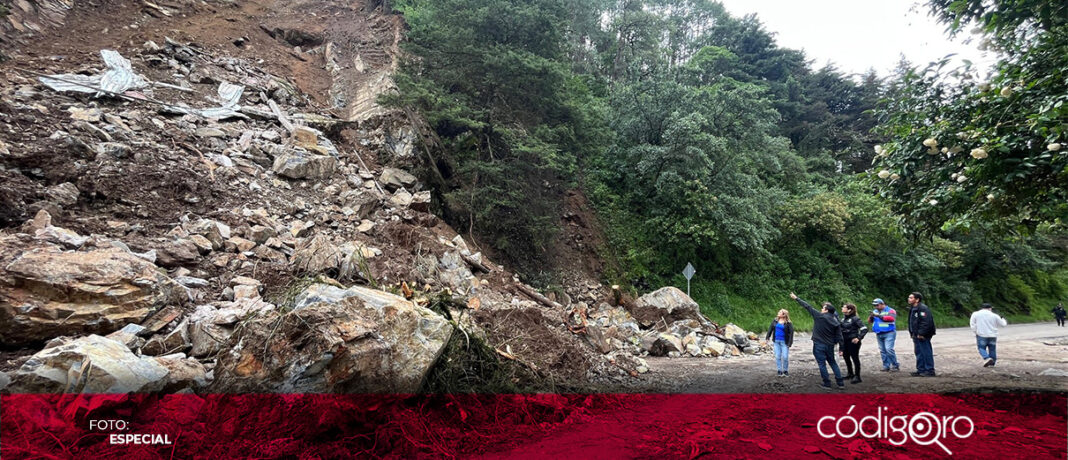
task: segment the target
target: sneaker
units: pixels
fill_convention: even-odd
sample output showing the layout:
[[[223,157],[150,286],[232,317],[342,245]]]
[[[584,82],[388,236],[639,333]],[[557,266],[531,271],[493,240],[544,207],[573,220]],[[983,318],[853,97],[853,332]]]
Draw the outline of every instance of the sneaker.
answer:
[[[848,380],[853,378],[855,377],[854,374],[850,373],[849,373],[843,377],[844,380]]]
[[[783,374],[783,372],[781,371],[777,371],[777,376],[781,377]]]
[[[891,372],[899,372],[900,370],[898,366],[896,366],[891,369]]]
[[[890,372],[891,370],[891,369],[887,367],[888,368],[884,368],[883,367],[882,372]]]
[[[908,375],[915,377],[923,376],[925,374],[918,372],[910,372],[910,374]]]
[[[844,381],[843,383],[839,383],[836,388],[837,390],[841,391],[845,389]]]
[[[850,382],[853,384],[863,383],[860,377],[861,376],[855,376]]]
[[[784,371],[783,374],[784,377],[789,375],[788,372],[789,371]]]
[[[931,372],[925,373],[922,374],[923,377],[936,377],[936,373],[932,371]]]
[[[826,383],[822,383],[824,384],[820,384],[820,388],[823,390],[829,391],[832,390],[832,386]]]
[[[985,361],[984,366],[985,367],[993,367],[995,362],[993,358],[989,358]]]

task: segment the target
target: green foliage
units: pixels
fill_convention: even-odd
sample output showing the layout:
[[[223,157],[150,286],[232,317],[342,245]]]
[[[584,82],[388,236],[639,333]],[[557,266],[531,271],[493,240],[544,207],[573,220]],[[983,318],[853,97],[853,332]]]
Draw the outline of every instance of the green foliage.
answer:
[[[510,362],[503,362],[491,347],[475,336],[467,335],[460,331],[454,332],[438,360],[429,370],[420,392],[432,394],[479,393],[518,393],[534,389],[519,385],[516,381],[532,382],[537,381]]]
[[[989,34],[983,44],[999,50],[1003,56],[989,82],[975,82],[969,67],[947,70],[945,60],[922,69],[906,68],[878,110],[881,132],[890,138],[875,166],[896,176],[871,179],[881,195],[892,203],[893,209],[913,222],[915,231],[931,233],[947,224],[966,228],[976,222],[996,222],[1001,230],[1031,232],[1045,225],[1064,228],[1068,210],[1068,52],[1068,6],[1063,2],[1022,1],[981,4],[975,1],[929,1],[933,13],[957,33],[971,21],[979,21],[979,29]]]
[[[434,129],[437,179],[432,181],[448,223],[475,234],[527,278],[549,285],[555,280],[540,259],[554,236],[562,190],[579,183],[596,207],[608,239],[607,250],[619,262],[607,276],[645,292],[663,285],[686,286],[679,272],[688,261],[697,267],[692,294],[709,317],[759,331],[780,307],[789,309],[803,329],[811,320],[786,296],[791,290],[812,301],[867,303],[880,296],[901,307],[908,293],[919,289],[940,316],[961,319],[986,300],[1012,315],[1029,315],[1040,304],[1066,294],[1064,226],[1067,147],[1056,150],[1066,128],[1068,34],[1053,16],[1064,10],[1057,3],[1022,0],[985,7],[970,0],[933,0],[929,3],[954,33],[970,21],[980,21],[993,46],[1006,54],[989,89],[938,63],[923,71],[907,68],[888,82],[873,73],[847,77],[832,66],[811,70],[802,52],[780,47],[756,17],[732,18],[719,3],[707,0],[405,0],[398,3],[410,27],[407,62],[396,79],[401,92],[387,102],[420,111]],[[934,156],[922,144],[930,136],[940,144]],[[967,154],[981,146],[990,157],[975,160]],[[1029,230],[1021,237],[1004,231],[1015,226]],[[887,177],[866,172],[873,164]]]
[[[955,36],[971,24],[975,24],[978,31],[989,33],[997,40],[1008,44],[1015,43],[1033,36],[1038,31],[1049,31],[1068,23],[1068,3],[1056,0],[1013,0],[993,2],[985,2],[981,0],[928,0],[927,5],[931,15],[947,26],[947,33]]]
[[[418,110],[428,119],[440,142],[441,159],[428,166],[441,174],[435,190],[444,203],[444,218],[454,226],[470,230],[499,251],[505,259],[523,267],[535,267],[554,233],[559,196],[574,174],[578,158],[591,152],[603,134],[601,113],[583,78],[574,75],[565,60],[568,11],[563,0],[513,1],[494,0],[398,1],[410,28],[406,49],[412,56],[396,79],[400,92],[385,102]]]

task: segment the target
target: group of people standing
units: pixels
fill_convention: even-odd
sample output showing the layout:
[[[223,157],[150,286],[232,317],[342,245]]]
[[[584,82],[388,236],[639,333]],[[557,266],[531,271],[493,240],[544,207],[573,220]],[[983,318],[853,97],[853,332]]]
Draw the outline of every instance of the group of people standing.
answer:
[[[848,302],[841,307],[841,319],[830,302],[823,302],[819,310],[791,292],[790,297],[799,303],[813,318],[812,338],[814,355],[822,378],[822,389],[832,389],[828,365],[833,373],[838,389],[843,389],[845,380],[855,384],[862,382],[859,354],[862,342],[869,331],[875,334],[881,355],[882,371],[887,372],[898,372],[900,367],[895,350],[897,330],[897,312],[878,297],[872,301],[872,309],[864,321],[858,314],[856,305]],[[917,370],[910,375],[921,377],[932,377],[936,375],[931,341],[936,332],[934,317],[929,307],[923,303],[923,296],[917,292],[909,294],[908,331],[913,341]],[[996,347],[997,327],[1008,324],[1003,318],[992,312],[991,304],[983,304],[982,309],[971,316],[971,326],[976,335],[980,355],[986,368],[996,364]],[[780,377],[788,376],[789,349],[793,343],[794,328],[787,309],[781,309],[769,327],[766,340],[773,340],[776,365]],[[847,374],[843,377],[834,354],[836,344],[846,363]]]

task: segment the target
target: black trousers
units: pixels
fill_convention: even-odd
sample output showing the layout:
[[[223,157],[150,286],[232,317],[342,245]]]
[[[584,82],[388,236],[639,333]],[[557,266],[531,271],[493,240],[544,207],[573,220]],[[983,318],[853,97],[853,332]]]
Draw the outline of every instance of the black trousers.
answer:
[[[847,375],[860,376],[861,368],[859,357],[860,349],[862,342],[852,343],[852,339],[846,339],[842,349],[847,370]]]

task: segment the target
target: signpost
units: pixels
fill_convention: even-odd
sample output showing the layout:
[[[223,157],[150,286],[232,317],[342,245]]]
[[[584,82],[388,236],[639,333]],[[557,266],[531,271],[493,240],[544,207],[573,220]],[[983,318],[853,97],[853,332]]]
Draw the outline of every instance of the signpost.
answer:
[[[690,297],[690,281],[694,274],[695,274],[695,270],[691,263],[687,263],[686,267],[684,268],[683,273],[687,280],[687,296]]]

